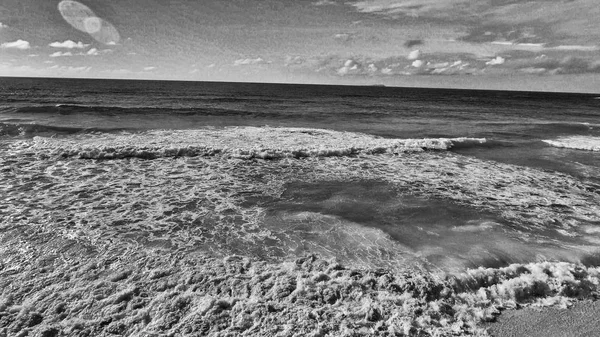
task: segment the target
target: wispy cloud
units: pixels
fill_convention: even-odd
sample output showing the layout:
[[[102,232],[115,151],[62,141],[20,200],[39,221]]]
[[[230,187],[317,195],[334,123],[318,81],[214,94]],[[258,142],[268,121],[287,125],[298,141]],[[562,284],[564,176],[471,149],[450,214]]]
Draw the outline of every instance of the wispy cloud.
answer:
[[[74,55],[70,52],[63,52],[57,51],[57,52],[50,54],[49,57],[69,57]]]
[[[30,49],[31,47],[29,42],[19,39],[19,40],[12,42],[8,42],[0,44],[0,48],[7,49],[14,49],[23,50]]]
[[[154,66],[146,66],[148,67],[144,67],[143,70],[146,71],[152,71],[158,68]]]
[[[286,67],[303,64],[303,63],[307,61],[302,57],[301,56],[297,56],[287,55],[284,60],[284,64]]]
[[[85,44],[80,41],[79,42],[75,42],[71,40],[67,40],[63,42],[54,42],[49,44],[50,47],[59,48],[73,49],[75,48],[79,49],[83,49],[91,45]]]
[[[500,65],[505,63],[505,58],[501,57],[502,56],[498,56],[491,60],[486,62],[486,65]]]
[[[558,45],[560,46],[549,47],[548,49],[558,50],[567,51],[596,51],[600,50],[600,47],[594,45],[594,46],[571,45]]]
[[[313,5],[318,6],[336,5],[337,5],[337,3],[331,0],[321,0],[314,2]]]
[[[72,73],[74,73],[88,72],[93,69],[90,67],[80,66],[82,67],[64,66],[54,65],[50,67],[47,68],[53,70],[57,70]]]
[[[464,4],[468,4],[471,0],[369,0],[365,1],[359,1],[353,4],[359,11],[370,13],[401,14],[411,16],[448,17],[450,14],[448,9],[453,8],[460,8],[464,7]]]
[[[594,59],[589,59],[578,57],[568,56],[561,59],[545,56],[529,60],[520,60],[519,62],[515,62],[513,66],[523,72],[535,74],[547,74],[551,75],[558,74],[572,74],[595,73],[600,73],[600,58]]]
[[[253,59],[250,58],[242,59],[235,60],[233,65],[235,66],[250,65],[266,64],[270,63],[266,61],[260,57]]]
[[[353,39],[354,35],[353,33],[338,33],[334,35],[334,39],[345,42],[347,42]]]
[[[92,48],[86,52],[86,55],[91,56],[95,56],[99,55],[99,53],[98,49],[94,48]]]
[[[418,59],[421,55],[421,51],[419,50],[414,50],[410,52],[407,57],[408,60],[414,60]]]
[[[461,38],[465,41],[479,43],[495,41],[505,41],[515,43],[538,43],[544,41],[557,44],[581,44],[592,43],[600,38],[600,24],[597,0],[579,0],[575,1],[555,0],[536,1],[526,0],[508,0],[486,1],[458,0],[358,0],[351,4],[360,12],[382,15],[388,18],[399,19],[403,17],[410,16],[421,19],[425,22],[433,20],[449,27],[456,25],[466,28],[467,33]],[[398,24],[403,24],[403,20],[399,20]]]
[[[102,49],[100,50],[96,48],[92,48],[86,52],[79,53],[76,55],[85,56],[97,56],[99,55],[112,53],[114,51],[111,49]]]

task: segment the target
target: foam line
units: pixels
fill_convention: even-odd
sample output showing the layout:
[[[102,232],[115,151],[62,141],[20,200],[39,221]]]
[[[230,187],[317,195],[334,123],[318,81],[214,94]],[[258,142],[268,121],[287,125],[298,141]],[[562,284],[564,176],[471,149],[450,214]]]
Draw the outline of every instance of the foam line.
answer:
[[[87,135],[70,139],[60,139],[35,137],[32,149],[64,157],[77,157],[87,159],[115,159],[133,157],[150,159],[163,157],[206,156],[224,155],[244,159],[260,158],[265,159],[314,157],[339,157],[363,154],[395,154],[417,152],[428,150],[448,150],[456,144],[474,143],[478,144],[485,143],[487,139],[479,138],[391,139],[380,138],[364,134],[315,129],[293,128],[246,127],[238,128],[168,131],[150,131],[137,134],[115,135]]]

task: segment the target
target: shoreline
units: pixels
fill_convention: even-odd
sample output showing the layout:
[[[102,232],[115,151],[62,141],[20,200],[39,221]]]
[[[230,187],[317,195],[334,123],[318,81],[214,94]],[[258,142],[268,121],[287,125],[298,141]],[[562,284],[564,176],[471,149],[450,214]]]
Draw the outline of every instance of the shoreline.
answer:
[[[595,336],[600,330],[600,322],[597,317],[600,317],[600,303],[597,299],[593,301],[587,300],[574,303],[570,308],[557,308],[553,307],[541,308],[524,308],[516,310],[508,310],[499,315],[497,322],[484,324],[489,333],[493,337],[518,337],[522,336],[535,337],[562,337],[567,336],[574,337]]]
[[[241,256],[211,257],[201,253],[186,253],[139,246],[132,242],[108,240],[93,243],[83,238],[71,239],[61,238],[39,228],[22,229],[16,228],[2,231],[0,253],[9,263],[4,263],[0,272],[0,285],[4,290],[0,295],[0,334],[12,335],[20,333],[76,336],[112,333],[129,336],[199,334],[211,336],[305,336],[436,335],[459,335],[487,336],[486,328],[499,337],[513,330],[502,324],[504,314],[514,312],[506,309],[528,306],[567,306],[575,301],[574,311],[586,302],[577,305],[577,298],[597,298],[600,268],[588,268],[566,263],[547,263],[509,266],[505,268],[468,270],[466,274],[452,278],[442,278],[421,270],[409,268],[395,272],[379,269],[348,268],[331,259],[327,260],[311,255],[296,259],[269,263]],[[514,311],[521,320],[529,318],[529,308]],[[550,313],[560,309],[543,308],[541,313]],[[595,302],[595,308],[600,310],[600,302]],[[498,319],[499,323],[485,324]]]

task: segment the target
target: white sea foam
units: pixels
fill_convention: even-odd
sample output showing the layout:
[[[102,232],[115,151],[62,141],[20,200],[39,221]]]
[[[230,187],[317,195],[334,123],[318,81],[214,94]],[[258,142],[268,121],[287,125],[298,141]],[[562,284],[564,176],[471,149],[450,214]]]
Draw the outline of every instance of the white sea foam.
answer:
[[[597,293],[600,280],[600,268],[587,268],[583,266],[564,262],[540,262],[542,263],[514,264],[504,268],[484,268],[472,269],[455,279],[454,289],[461,293],[460,297],[472,307],[476,307],[480,304],[491,301],[498,304],[504,308],[514,308],[523,303],[529,303],[535,306],[544,306],[558,304],[562,306],[568,306],[575,299],[593,298]]]
[[[562,137],[555,140],[543,140],[543,142],[555,147],[575,149],[593,151],[600,151],[600,137],[586,136],[571,136],[569,137]]]
[[[469,224],[461,226],[453,227],[452,230],[456,232],[474,232],[485,231],[493,228],[497,226],[499,226],[499,224],[491,221],[487,221],[485,222],[474,224]]]
[[[586,226],[583,226],[582,229],[585,233],[590,234],[600,234],[600,226],[595,226],[590,225]]]
[[[75,157],[91,159],[116,159],[130,157],[148,158],[194,156],[206,156],[223,155],[245,159],[259,158],[264,159],[315,157],[338,157],[362,154],[395,154],[417,152],[428,150],[447,150],[458,144],[473,143],[478,144],[485,143],[487,139],[479,138],[390,139],[381,138],[363,134],[327,130],[295,128],[244,127],[236,128],[171,131],[153,131],[130,135],[86,135],[82,137],[63,139],[35,137],[32,149],[43,153],[67,157]]]

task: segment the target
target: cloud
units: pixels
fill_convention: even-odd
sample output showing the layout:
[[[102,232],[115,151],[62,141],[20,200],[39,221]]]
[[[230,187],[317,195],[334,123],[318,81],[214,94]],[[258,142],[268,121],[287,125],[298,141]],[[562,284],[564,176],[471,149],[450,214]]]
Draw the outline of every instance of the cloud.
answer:
[[[91,56],[95,56],[99,55],[99,53],[98,49],[94,48],[92,48],[86,52],[86,55]]]
[[[334,35],[334,39],[345,42],[347,42],[353,39],[354,35],[355,34],[349,33],[338,33]]]
[[[57,48],[61,48],[72,49],[76,48],[81,49],[85,48],[89,46],[89,44],[84,44],[83,42],[79,41],[80,42],[76,42],[69,40],[67,40],[63,42],[53,42],[49,44],[50,47]]]
[[[55,71],[64,74],[72,75],[84,73],[88,73],[93,68],[89,66],[82,66],[78,67],[70,66],[61,66],[55,65],[48,68],[47,69]]]
[[[67,40],[63,42],[54,42],[49,44],[50,47],[59,48],[73,49],[76,48],[81,49],[85,48],[89,46],[89,44],[85,44],[80,41],[78,42],[77,43],[71,40]]]
[[[153,66],[146,66],[148,67],[144,67],[143,70],[146,71],[151,71],[157,69],[157,67]]]
[[[410,60],[406,57],[401,55],[383,58],[361,57],[344,58],[336,55],[322,56],[317,56],[308,59],[304,62],[288,68],[293,71],[310,72],[331,76],[351,78],[397,77],[415,75],[466,75],[483,74],[487,67],[485,63],[489,59],[478,59],[476,55],[463,53],[427,53]]]
[[[497,56],[497,57],[491,60],[486,62],[486,65],[500,65],[505,63],[505,58],[501,57],[502,56]]]
[[[523,72],[535,74],[547,74],[551,75],[558,74],[572,74],[595,73],[600,73],[600,59],[586,58],[568,56],[561,59],[557,58],[544,56],[545,57],[537,57],[534,59],[521,60],[513,64],[514,67]]]
[[[248,65],[254,65],[271,63],[266,61],[260,57],[259,57],[255,59],[245,58],[247,59],[241,59],[235,60],[233,65],[235,66]]]
[[[520,71],[529,74],[535,74],[540,75],[545,73],[549,70],[545,68],[525,67],[527,68],[521,68]]]
[[[0,48],[7,49],[14,49],[23,50],[30,49],[31,47],[29,42],[19,39],[19,40],[12,42],[8,42],[0,44]]]
[[[318,1],[313,3],[313,5],[318,6],[336,5],[337,5],[337,3],[333,1],[329,0],[320,0]]]
[[[8,25],[4,24],[1,22],[0,23],[0,29],[4,28],[8,28]]]
[[[411,67],[419,68],[423,66],[424,62],[421,60],[416,60],[414,61],[413,61],[411,65],[413,66]]]
[[[494,44],[502,44],[506,45],[519,44],[534,44],[542,42],[547,39],[548,30],[546,26],[542,24],[526,24],[518,26],[511,24],[506,24],[494,22],[489,24],[477,25],[470,27],[469,33],[461,38],[462,41],[480,43],[490,42]]]
[[[307,61],[303,57],[299,56],[294,56],[288,55],[285,57],[284,64],[287,67],[291,66],[300,65]]]
[[[548,49],[566,51],[596,51],[600,50],[600,47],[594,45],[594,46],[573,45],[558,45],[560,46],[556,46],[547,48]]]
[[[368,13],[401,14],[416,17],[420,16],[439,17],[451,17],[454,10],[448,10],[455,8],[463,8],[465,4],[469,4],[471,0],[368,0],[366,1],[359,1],[353,4],[359,11]]]
[[[63,52],[57,51],[57,52],[50,54],[49,57],[69,57],[74,55],[70,52]]]
[[[105,49],[99,50],[96,48],[91,48],[91,49],[84,53],[83,52],[76,55],[85,56],[98,56],[98,55],[111,53],[114,51],[111,49]]]
[[[408,60],[414,60],[418,59],[421,55],[421,51],[419,50],[414,50],[410,52],[407,57]]]
[[[418,17],[423,23],[430,22],[447,27],[449,33],[461,34],[457,27],[466,28],[468,32],[461,38],[463,41],[480,43],[495,41],[506,41],[516,43],[538,43],[544,41],[550,43],[568,45],[596,43],[600,37],[600,24],[597,0],[546,0],[542,1],[524,0],[499,0],[483,1],[461,0],[359,0],[352,3],[357,11],[385,16],[394,19],[401,19],[407,16]]]
[[[342,76],[349,74],[358,74],[363,72],[362,65],[354,60],[353,59],[349,59],[345,61],[343,66],[337,70],[337,74],[341,75]]]

